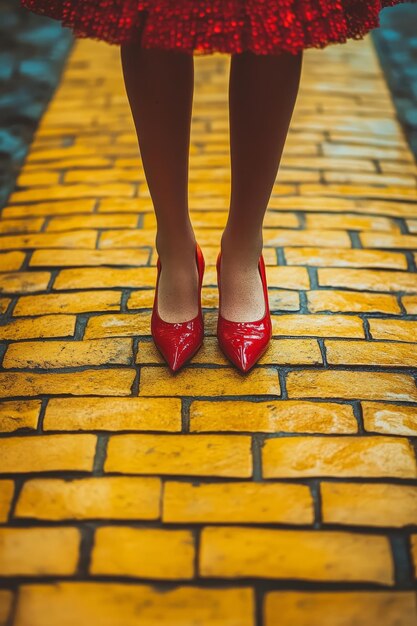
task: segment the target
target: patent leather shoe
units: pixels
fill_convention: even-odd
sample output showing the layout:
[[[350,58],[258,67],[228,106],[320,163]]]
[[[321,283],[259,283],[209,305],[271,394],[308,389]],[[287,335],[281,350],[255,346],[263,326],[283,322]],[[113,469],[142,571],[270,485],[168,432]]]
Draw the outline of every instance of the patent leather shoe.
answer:
[[[272,324],[270,314],[265,266],[263,255],[261,253],[258,263],[258,267],[262,282],[265,306],[264,314],[260,319],[253,321],[238,322],[226,319],[220,314],[221,306],[221,296],[220,273],[221,250],[218,255],[216,264],[217,272],[217,278],[219,293],[219,310],[217,326],[217,336],[219,345],[224,353],[241,371],[246,372],[251,369],[268,347],[272,334]]]
[[[196,353],[201,346],[204,338],[204,332],[203,317],[201,305],[201,291],[205,264],[203,255],[200,246],[196,243],[195,259],[197,264],[199,278],[198,293],[198,312],[196,316],[189,320],[180,322],[169,322],[162,319],[159,314],[158,309],[158,288],[161,270],[161,262],[159,256],[157,260],[157,276],[152,314],[151,319],[151,333],[156,346],[173,372],[177,370]]]

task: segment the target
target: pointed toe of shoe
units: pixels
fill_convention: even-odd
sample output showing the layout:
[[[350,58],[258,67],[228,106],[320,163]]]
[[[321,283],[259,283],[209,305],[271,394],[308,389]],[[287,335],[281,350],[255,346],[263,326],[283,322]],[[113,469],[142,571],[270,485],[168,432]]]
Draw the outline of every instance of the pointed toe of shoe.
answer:
[[[203,323],[200,315],[188,322],[174,323],[169,323],[159,319],[152,326],[152,334],[154,342],[156,346],[173,372],[178,370],[195,354],[202,344],[204,336]]]
[[[166,354],[165,357],[167,364],[173,373],[177,371],[185,364],[189,357],[188,353],[186,354],[177,346],[172,352]]]
[[[249,345],[244,345],[240,346],[238,350],[234,356],[234,362],[241,371],[245,373],[249,371],[256,363],[260,357],[264,350],[264,349],[259,346],[255,346],[253,343]]]
[[[272,332],[269,319],[267,315],[263,321],[254,323],[246,322],[239,323],[235,322],[230,322],[221,318],[218,325],[217,334],[220,346],[225,355],[243,372],[248,372],[256,363],[268,347]]]

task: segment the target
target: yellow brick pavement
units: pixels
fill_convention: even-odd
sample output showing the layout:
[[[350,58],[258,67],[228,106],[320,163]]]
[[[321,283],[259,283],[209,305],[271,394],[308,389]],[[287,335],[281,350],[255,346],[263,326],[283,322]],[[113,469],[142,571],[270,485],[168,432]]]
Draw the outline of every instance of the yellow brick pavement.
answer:
[[[150,317],[156,276],[155,219],[121,78],[118,48],[86,41],[76,44],[59,89],[42,121],[16,189],[0,219],[0,345],[0,626],[397,626],[417,626],[417,386],[417,168],[400,128],[370,39],[305,52],[301,88],[279,172],[265,217],[264,247],[274,334],[268,350],[250,374],[242,374],[229,365],[216,344],[217,297],[215,261],[227,211],[230,188],[227,92],[229,56],[217,54],[196,59],[189,185],[191,216],[206,259],[203,295],[206,334],[204,346],[183,370],[171,375],[150,338]]]

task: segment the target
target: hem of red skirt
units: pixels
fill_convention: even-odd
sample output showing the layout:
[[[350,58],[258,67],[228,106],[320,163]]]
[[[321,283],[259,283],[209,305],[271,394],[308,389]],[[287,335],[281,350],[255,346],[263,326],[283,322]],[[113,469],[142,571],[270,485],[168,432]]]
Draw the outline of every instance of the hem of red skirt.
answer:
[[[289,47],[283,44],[273,48],[263,49],[256,48],[249,45],[244,47],[230,45],[220,45],[213,44],[206,47],[199,47],[173,46],[167,43],[162,42],[154,43],[146,43],[142,42],[140,47],[143,49],[156,49],[188,54],[198,56],[207,56],[211,54],[240,54],[244,52],[249,52],[260,55],[275,55],[289,53],[295,55],[299,54],[302,50],[313,49],[323,49],[329,45],[336,44],[345,44],[352,40],[363,40],[366,35],[371,31],[378,27],[378,24],[361,33],[357,33],[334,39],[323,40],[313,43],[306,43],[302,45]],[[108,44],[118,46],[139,43],[136,39],[105,38],[101,36],[76,30],[69,26],[62,25],[66,28],[72,29],[74,37],[78,39],[89,39],[98,42],[104,42]]]
[[[331,44],[342,44],[352,40],[361,40],[371,31],[380,26],[380,12],[383,8],[407,2],[416,4],[417,0],[382,0],[366,3],[361,0],[343,0],[348,8],[338,13],[330,11],[327,15],[316,14],[313,20],[307,23],[299,23],[294,27],[279,23],[271,29],[267,27],[255,33],[251,28],[242,27],[243,22],[238,21],[241,28],[232,27],[225,17],[225,29],[216,32],[204,22],[192,17],[189,21],[178,18],[166,21],[161,29],[151,21],[155,19],[155,14],[150,7],[149,0],[139,1],[134,16],[127,26],[127,20],[120,15],[113,16],[111,25],[107,14],[98,14],[85,19],[77,11],[77,7],[71,11],[64,11],[63,4],[71,5],[72,0],[63,3],[52,0],[20,0],[23,6],[36,13],[61,21],[63,27],[71,29],[76,38],[100,41],[115,45],[135,43],[146,49],[158,49],[181,52],[195,55],[224,54],[237,54],[249,51],[255,54],[278,54],[286,52],[296,55],[302,50],[312,48],[322,49]]]

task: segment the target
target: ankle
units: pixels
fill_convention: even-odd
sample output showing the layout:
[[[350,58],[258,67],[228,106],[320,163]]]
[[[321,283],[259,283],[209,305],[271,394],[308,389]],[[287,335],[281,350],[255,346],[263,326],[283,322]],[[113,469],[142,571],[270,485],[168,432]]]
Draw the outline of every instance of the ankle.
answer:
[[[235,260],[236,264],[244,262],[252,263],[252,261],[256,262],[258,261],[263,249],[263,239],[262,232],[257,234],[252,234],[246,237],[240,233],[233,234],[225,229],[221,238],[220,249],[221,247],[222,258],[232,261]]]
[[[172,235],[167,236],[157,233],[155,241],[155,245],[158,256],[162,259],[168,260],[169,262],[174,261],[189,260],[189,258],[195,255],[196,243],[196,239],[193,233],[188,233],[180,235]]]

